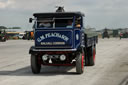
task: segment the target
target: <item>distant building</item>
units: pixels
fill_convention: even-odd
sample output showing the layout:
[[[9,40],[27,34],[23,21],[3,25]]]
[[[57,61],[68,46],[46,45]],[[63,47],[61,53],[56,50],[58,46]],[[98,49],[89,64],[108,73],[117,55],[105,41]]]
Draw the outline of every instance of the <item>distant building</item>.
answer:
[[[86,30],[92,31],[96,31],[96,29],[94,28],[86,28]]]

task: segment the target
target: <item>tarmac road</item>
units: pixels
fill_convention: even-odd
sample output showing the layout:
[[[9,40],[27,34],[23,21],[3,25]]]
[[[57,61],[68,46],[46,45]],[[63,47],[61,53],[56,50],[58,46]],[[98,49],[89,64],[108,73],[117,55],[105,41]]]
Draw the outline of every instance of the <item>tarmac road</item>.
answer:
[[[48,66],[50,67],[44,66],[42,66],[42,69],[40,74],[36,75],[32,74],[30,67],[30,56],[28,53],[30,46],[34,44],[33,41],[21,40],[10,40],[6,42],[0,42],[0,85],[128,85],[128,84],[125,83],[128,83],[128,39],[122,39],[122,40],[111,38],[113,39],[99,39],[99,42],[97,46],[96,63],[96,65],[92,67],[85,67],[84,69],[84,73],[80,75],[76,74],[75,73],[75,67],[54,67]]]

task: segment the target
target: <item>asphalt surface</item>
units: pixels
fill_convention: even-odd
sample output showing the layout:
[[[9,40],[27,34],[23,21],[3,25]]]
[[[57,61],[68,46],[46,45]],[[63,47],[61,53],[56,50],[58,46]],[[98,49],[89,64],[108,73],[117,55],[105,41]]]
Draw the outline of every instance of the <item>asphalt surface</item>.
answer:
[[[99,39],[99,42],[96,49],[97,54],[96,55],[96,62],[95,66],[91,67],[85,67],[84,69],[84,73],[80,75],[76,74],[75,71],[75,67],[58,67],[46,66],[42,66],[41,73],[37,75],[36,75],[31,72],[30,63],[30,55],[28,54],[30,46],[34,44],[34,42],[33,41],[21,40],[10,40],[6,42],[0,42],[0,85],[128,85],[128,39],[122,39],[122,40],[111,38],[113,39]]]

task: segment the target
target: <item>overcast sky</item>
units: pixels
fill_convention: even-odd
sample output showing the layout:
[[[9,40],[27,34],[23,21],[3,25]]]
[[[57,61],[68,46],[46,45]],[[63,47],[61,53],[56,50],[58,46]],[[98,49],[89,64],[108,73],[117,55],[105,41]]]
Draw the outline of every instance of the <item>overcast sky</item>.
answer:
[[[54,12],[55,10],[55,6],[56,6],[60,5],[65,6],[65,10],[68,11],[80,11],[84,13],[85,13],[86,19],[86,26],[95,27],[98,31],[98,29],[102,29],[106,27],[115,29],[116,28],[124,28],[128,27],[128,0],[0,0],[0,25],[8,27],[12,27],[15,26],[22,27],[23,30],[29,30],[33,29],[31,27],[32,25],[28,23],[28,19],[33,16],[31,15],[36,12]]]

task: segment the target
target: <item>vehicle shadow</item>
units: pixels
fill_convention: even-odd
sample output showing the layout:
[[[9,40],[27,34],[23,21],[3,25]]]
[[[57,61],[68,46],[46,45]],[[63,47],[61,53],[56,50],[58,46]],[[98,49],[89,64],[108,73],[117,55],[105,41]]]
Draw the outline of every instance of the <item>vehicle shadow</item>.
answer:
[[[7,71],[4,70],[0,71],[0,76],[48,76],[63,75],[77,75],[77,73],[75,72],[67,72],[74,68],[73,66],[68,66],[70,67],[64,66],[58,66],[60,67],[52,66],[44,66],[41,68],[41,72],[38,74],[33,74],[31,70],[31,67],[29,66],[22,68],[11,71],[5,70]]]

